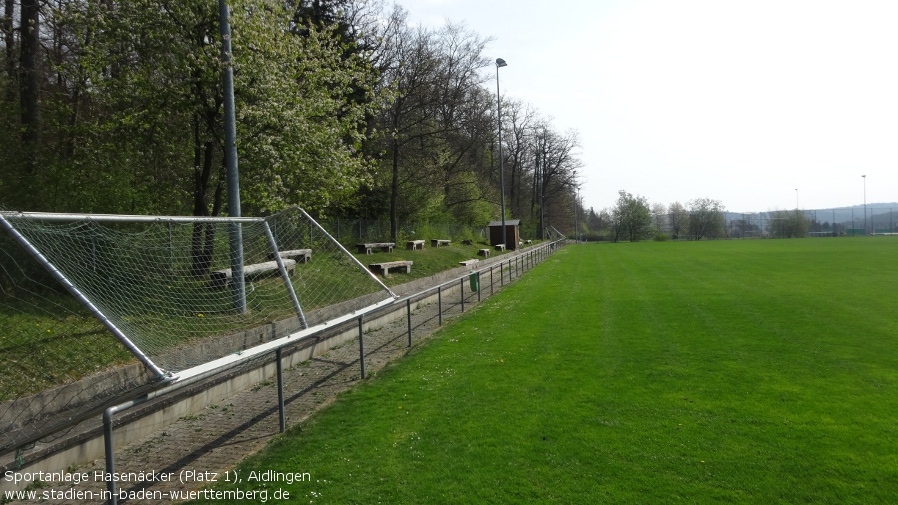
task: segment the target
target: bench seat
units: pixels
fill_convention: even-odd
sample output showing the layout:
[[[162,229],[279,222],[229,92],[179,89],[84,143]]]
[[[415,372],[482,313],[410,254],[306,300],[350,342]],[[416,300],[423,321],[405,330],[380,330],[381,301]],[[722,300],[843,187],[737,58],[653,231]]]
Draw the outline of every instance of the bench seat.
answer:
[[[401,268],[405,268],[405,273],[410,273],[413,261],[400,260],[396,261],[369,264],[369,269],[372,271],[380,271],[384,277],[388,276],[391,269]]]
[[[244,265],[244,280],[251,280],[267,275],[276,276],[280,274],[277,262],[275,260],[261,263]],[[220,289],[227,287],[232,282],[233,274],[231,268],[212,271],[210,277],[211,284],[213,288]],[[282,261],[289,276],[295,269],[296,261],[291,259],[283,259]]]
[[[312,256],[312,249],[297,249],[293,250],[279,251],[280,257],[284,259],[291,259],[302,263],[306,263],[310,261]],[[274,259],[274,253],[269,253],[267,258],[271,261],[275,260]]]
[[[373,250],[377,249],[388,252],[392,252],[393,248],[395,247],[395,243],[358,243],[357,246],[359,254],[372,254]]]

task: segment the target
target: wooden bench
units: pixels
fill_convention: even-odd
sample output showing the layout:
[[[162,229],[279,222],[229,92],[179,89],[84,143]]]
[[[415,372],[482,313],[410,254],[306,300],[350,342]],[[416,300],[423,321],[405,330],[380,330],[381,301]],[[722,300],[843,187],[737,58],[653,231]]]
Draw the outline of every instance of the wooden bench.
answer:
[[[468,259],[470,260],[460,261],[459,264],[467,267],[475,265],[479,263],[479,259]]]
[[[395,243],[361,243],[357,245],[359,254],[372,254],[373,249],[385,250],[388,252],[392,252],[393,248],[395,247]]]
[[[244,265],[244,279],[249,280],[268,275],[276,276],[280,274],[276,260],[256,264]],[[217,270],[210,273],[210,279],[212,287],[218,289],[227,287],[232,281],[232,271],[229,267],[228,269]],[[283,263],[288,275],[294,273],[296,261],[291,259],[282,259]]]
[[[463,245],[473,245],[473,241],[469,239],[466,239],[462,241]]]
[[[488,249],[479,249],[478,251],[478,255],[482,256],[485,258],[489,258],[490,254],[490,250]]]
[[[451,245],[451,240],[443,239],[431,239],[431,246],[434,247],[447,246]]]
[[[405,268],[405,273],[410,273],[413,261],[398,260],[400,261],[385,262],[381,263],[369,264],[369,269],[373,271],[379,270],[385,278],[387,275],[388,277],[390,269],[399,268]]]
[[[497,244],[493,247],[498,251],[505,251],[505,244]]]
[[[419,249],[423,250],[424,249],[425,241],[423,240],[410,240],[406,242],[406,249],[409,250],[415,250]]]
[[[298,249],[296,250],[279,251],[280,257],[284,259],[291,259],[303,263],[307,263],[311,260],[312,254],[312,249]],[[274,253],[269,253],[267,258],[271,261],[275,260],[274,259]]]

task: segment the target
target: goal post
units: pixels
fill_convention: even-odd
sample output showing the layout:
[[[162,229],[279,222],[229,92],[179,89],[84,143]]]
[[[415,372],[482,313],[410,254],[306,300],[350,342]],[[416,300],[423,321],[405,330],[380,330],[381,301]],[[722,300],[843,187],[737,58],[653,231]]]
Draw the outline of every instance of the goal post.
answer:
[[[143,379],[106,394],[105,405],[146,384],[186,381],[243,363],[393,302],[398,297],[301,208],[293,208],[265,217],[203,217],[33,213],[0,211],[0,244],[15,244],[28,254],[0,252],[0,387],[0,425],[9,422],[25,433],[30,418],[72,417],[88,408],[95,409],[96,399],[53,401],[51,406],[35,408],[22,404],[31,395],[120,365],[122,357],[99,357],[117,341],[147,369]],[[238,226],[242,235],[243,264],[233,269],[230,233]],[[73,297],[112,337],[101,337],[77,313],[77,304],[60,301]],[[46,285],[33,289],[22,287],[36,282],[37,271],[46,270],[65,290]],[[13,433],[0,442],[0,450],[22,441]],[[242,303],[235,303],[237,276],[243,278]],[[11,265],[30,256],[42,268]],[[43,378],[32,386],[21,384],[23,376]],[[60,395],[73,398],[92,395],[68,391]],[[59,306],[74,307],[72,315],[53,308]]]

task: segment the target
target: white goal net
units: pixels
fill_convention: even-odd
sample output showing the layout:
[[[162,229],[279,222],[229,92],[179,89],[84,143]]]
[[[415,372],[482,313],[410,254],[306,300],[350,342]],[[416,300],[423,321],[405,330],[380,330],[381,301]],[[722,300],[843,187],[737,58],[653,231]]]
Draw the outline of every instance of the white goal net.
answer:
[[[203,218],[49,214],[0,211],[0,329],[0,425],[20,426],[20,436],[35,418],[64,415],[91,407],[90,402],[75,400],[37,409],[27,406],[28,399],[126,360],[129,352],[142,364],[141,371],[121,380],[118,393],[157,381],[180,379],[233,365],[345,319],[360,315],[394,300],[396,296],[301,209],[291,209],[266,218]],[[0,451],[23,441],[15,429],[0,438]],[[79,396],[69,391],[58,395]]]

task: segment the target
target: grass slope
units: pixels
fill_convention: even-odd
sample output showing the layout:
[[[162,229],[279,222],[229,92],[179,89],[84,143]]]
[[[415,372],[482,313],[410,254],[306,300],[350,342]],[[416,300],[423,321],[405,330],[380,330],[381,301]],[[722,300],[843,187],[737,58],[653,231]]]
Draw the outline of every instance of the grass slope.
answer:
[[[493,298],[407,358],[346,395],[300,429],[296,427],[238,468],[242,489],[286,489],[294,499],[316,503],[891,503],[898,494],[898,353],[898,329],[894,315],[897,241],[890,239],[801,240],[589,245],[566,248],[505,292]],[[312,480],[291,485],[247,481],[251,471],[308,472]]]
[[[73,297],[66,293],[43,292],[39,294],[16,293],[17,298],[5,297],[0,289],[0,402],[11,400],[71,381],[109,367],[135,361],[134,356]],[[175,319],[159,319],[156,341],[175,345],[184,343],[185,335],[204,334],[229,334],[239,330],[238,323],[245,328],[251,328],[295,315],[292,304],[281,303],[277,309],[255,307],[247,316],[237,322],[225,308],[232,303],[229,297],[209,297],[207,281],[196,281],[196,296],[188,300],[161,298],[152,301],[163,312],[183,315]],[[414,260],[411,274],[398,273],[382,279],[386,285],[393,286],[439,273],[459,266],[459,261],[478,257],[477,250],[488,246],[481,242],[470,246],[457,241],[453,246],[433,248],[428,245],[424,250],[408,251],[397,247],[392,253],[358,254],[354,255],[364,265],[400,259]],[[330,268],[324,259],[333,255],[317,254],[311,264],[302,266],[308,289],[332,294],[330,286],[346,282],[341,278],[334,278],[336,269]],[[285,294],[282,281],[277,277],[254,282],[255,299],[265,300],[264,292],[283,302]],[[320,296],[320,305],[348,300],[348,293],[342,291],[335,300]],[[186,312],[178,307],[192,307],[196,310]],[[214,313],[220,314],[220,322],[216,325]],[[227,304],[220,307],[215,306],[216,300]],[[305,305],[306,311],[320,307]],[[371,291],[367,290],[353,295],[360,296]],[[202,319],[195,317],[198,313],[205,315]]]

